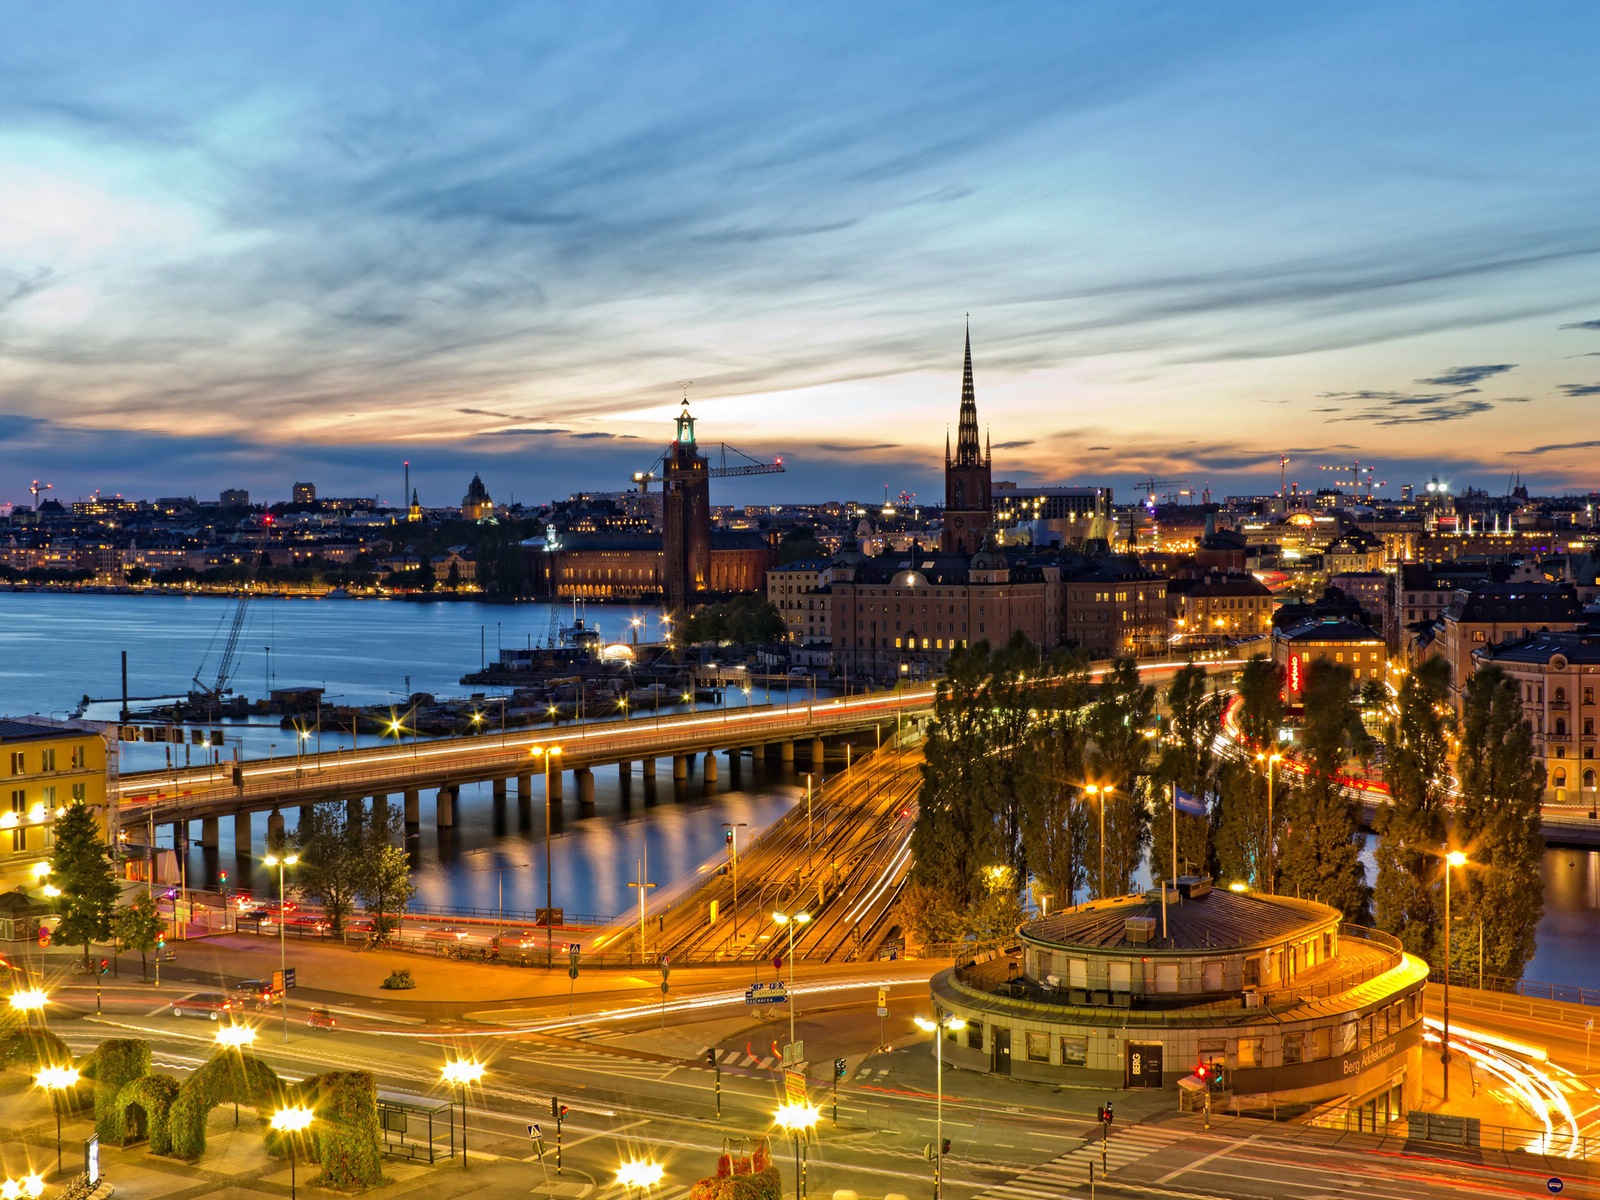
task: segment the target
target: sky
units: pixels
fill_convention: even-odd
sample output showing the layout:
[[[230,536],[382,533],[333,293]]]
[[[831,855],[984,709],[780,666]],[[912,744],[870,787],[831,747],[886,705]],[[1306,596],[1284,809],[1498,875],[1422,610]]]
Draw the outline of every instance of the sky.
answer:
[[[406,459],[424,505],[455,503],[476,471],[497,500],[529,503],[622,486],[660,454],[686,391],[704,441],[786,461],[786,474],[715,484],[714,503],[873,497],[887,488],[937,500],[945,431],[957,419],[963,333],[970,319],[980,420],[992,436],[996,479],[1116,487],[1150,476],[1230,494],[1275,490],[1283,454],[1291,482],[1326,487],[1342,463],[1371,463],[1389,491],[1433,477],[1503,493],[1514,471],[1537,493],[1600,487],[1600,143],[1593,65],[1600,9],[1588,4],[461,4],[10,4],[0,46],[0,501],[27,502],[30,480],[52,483],[52,497],[201,495],[243,486],[258,500],[286,499],[292,482],[399,502]]]

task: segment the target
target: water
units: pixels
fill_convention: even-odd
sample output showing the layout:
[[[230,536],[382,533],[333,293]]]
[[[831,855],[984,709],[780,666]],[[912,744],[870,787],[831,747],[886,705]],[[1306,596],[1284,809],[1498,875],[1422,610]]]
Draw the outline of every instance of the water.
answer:
[[[550,606],[295,599],[252,602],[235,687],[253,696],[272,686],[317,685],[337,704],[403,703],[408,690],[458,697],[470,691],[457,680],[506,648],[542,642],[550,629]],[[130,694],[147,696],[184,694],[204,661],[211,677],[235,602],[226,598],[40,594],[0,592],[0,715],[31,713],[66,716],[84,695],[108,700],[120,694],[120,650],[129,651]],[[723,821],[746,821],[753,831],[779,817],[800,795],[804,782],[774,763],[757,774],[747,762],[739,788],[725,771],[720,789],[707,797],[696,778],[681,800],[675,798],[669,769],[662,769],[653,804],[636,775],[625,799],[614,769],[597,770],[594,813],[580,817],[571,800],[557,816],[552,846],[554,901],[573,913],[613,915],[637,901],[629,883],[647,852],[650,880],[663,884],[694,870],[721,851]],[[420,904],[488,909],[504,908],[529,912],[544,904],[542,784],[536,782],[533,806],[521,810],[514,796],[497,807],[486,784],[463,787],[454,830],[436,831],[426,795],[414,849]],[[1592,933],[1600,908],[1600,852],[1552,849],[1544,854],[1545,912],[1528,978],[1600,988],[1600,962],[1592,952]],[[271,882],[254,867],[266,823],[262,816],[254,822],[255,846],[242,859],[231,840],[232,822],[222,822],[219,850],[192,848],[186,865],[191,883],[210,885],[224,869],[236,886],[247,878],[263,895]],[[294,737],[260,718],[256,724],[225,723],[247,757],[294,753]],[[635,617],[647,632],[659,629],[659,609],[590,606],[586,615],[608,639],[624,640]],[[158,769],[171,749],[182,760],[199,749],[135,744],[123,746],[124,770]],[[350,744],[348,738],[324,732],[322,750]],[[751,702],[785,702],[782,691],[768,697],[757,691]],[[115,704],[91,709],[90,716],[111,719]]]
[[[550,628],[551,606],[361,600],[260,599],[251,603],[233,687],[255,697],[271,686],[321,685],[331,703],[403,705],[409,692],[425,691],[444,697],[498,689],[460,685],[459,677],[498,657],[498,649],[543,642]],[[221,598],[0,592],[0,715],[68,715],[85,695],[101,701],[87,715],[114,720],[120,694],[120,651],[128,650],[130,696],[168,696],[185,694],[204,660],[209,682],[237,602]],[[726,767],[718,790],[707,796],[697,775],[681,793],[675,793],[669,764],[662,763],[658,788],[648,790],[637,773],[625,794],[614,767],[596,770],[595,808],[580,817],[574,798],[552,813],[553,903],[573,913],[611,916],[631,906],[639,864],[647,855],[649,880],[663,884],[694,870],[723,850],[723,822],[745,822],[753,832],[780,817],[803,791],[803,780],[773,764],[758,773],[746,762],[737,787]],[[429,792],[424,794],[421,827],[411,842],[421,905],[500,909],[529,912],[545,903],[542,782],[535,781],[532,805],[520,806],[514,795],[497,806],[486,783],[462,787],[454,829],[435,829]],[[248,886],[265,896],[276,884],[259,866],[266,815],[256,815],[251,847],[234,846],[232,821],[221,822],[219,848],[207,851],[192,842],[185,865],[190,886],[215,886],[225,870],[231,887]],[[294,755],[296,739],[272,717],[221,724],[245,757]],[[585,618],[608,640],[625,640],[637,617],[647,637],[660,626],[658,608],[590,605]],[[131,743],[121,747],[124,772],[203,762],[200,747]],[[350,737],[326,731],[305,745],[307,755],[351,745]],[[789,697],[757,688],[748,702],[784,704]],[[570,607],[555,611],[562,624],[570,623]],[[292,831],[297,810],[284,812]]]

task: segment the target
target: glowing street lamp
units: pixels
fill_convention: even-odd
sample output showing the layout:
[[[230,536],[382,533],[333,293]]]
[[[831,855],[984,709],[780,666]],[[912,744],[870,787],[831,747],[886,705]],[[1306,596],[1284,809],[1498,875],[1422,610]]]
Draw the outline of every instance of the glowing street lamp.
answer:
[[[214,1035],[214,1039],[221,1048],[237,1051],[240,1057],[239,1064],[242,1076],[242,1059],[244,1050],[255,1043],[256,1033],[252,1026],[231,1024],[220,1025]],[[237,1098],[234,1102],[236,1129],[239,1123],[239,1111]]]
[[[14,1010],[25,1014],[42,1011],[49,1001],[48,994],[41,989],[35,988],[14,991],[9,998],[10,1007]]]
[[[314,1116],[310,1109],[298,1105],[273,1112],[270,1123],[273,1129],[284,1134],[291,1166],[291,1200],[297,1200],[296,1160],[293,1135],[303,1133],[310,1125]]]
[[[1106,898],[1105,845],[1105,806],[1114,792],[1114,785],[1099,785],[1089,784],[1084,789],[1085,793],[1096,798],[1099,811],[1099,898]]]
[[[1448,1103],[1449,1093],[1449,996],[1451,965],[1451,868],[1466,866],[1468,859],[1464,853],[1452,850],[1445,853],[1444,881],[1445,885],[1444,925],[1445,935],[1443,1026],[1442,1048],[1443,1082],[1443,1100]]]
[[[616,1183],[626,1189],[637,1188],[642,1191],[659,1185],[664,1177],[664,1168],[661,1164],[648,1160],[632,1159],[619,1164],[616,1174]]]
[[[780,912],[773,912],[772,918],[779,926],[786,927],[788,934],[790,1034],[790,1042],[795,1041],[795,1010],[796,1004],[794,982],[794,933],[796,925],[805,925],[811,921],[811,915],[804,911],[791,915]]]
[[[462,1147],[463,1169],[468,1169],[467,1141],[467,1115],[468,1087],[481,1082],[485,1070],[483,1066],[474,1060],[459,1059],[447,1061],[441,1071],[441,1077],[447,1086],[460,1088],[462,1093]]]
[[[801,1162],[801,1142],[820,1120],[820,1111],[808,1103],[786,1103],[774,1113],[774,1122],[794,1139],[796,1170],[796,1199],[801,1200],[805,1193]]]
[[[62,1172],[61,1117],[62,1094],[77,1085],[81,1076],[77,1069],[69,1066],[49,1066],[41,1069],[36,1076],[36,1084],[51,1094],[56,1118],[56,1139],[58,1158],[58,1175]]]
[[[281,855],[269,853],[263,857],[263,863],[269,868],[277,867],[279,877],[279,902],[278,925],[280,948],[280,976],[285,983],[280,992],[280,1006],[282,1014],[282,1034],[284,1044],[289,1043],[286,1002],[287,986],[285,933],[285,870],[299,862],[297,853]]]
[[[918,1028],[934,1034],[936,1050],[936,1108],[935,1173],[934,1200],[940,1200],[942,1175],[942,1161],[944,1154],[944,1142],[942,1134],[942,1043],[944,1039],[944,1030],[959,1031],[965,1028],[967,1023],[962,1018],[947,1013],[934,1021],[919,1015],[914,1019]]]
[[[34,1172],[20,1179],[8,1179],[0,1184],[0,1200],[35,1200],[42,1196],[45,1187],[43,1178]]]
[[[1268,894],[1274,894],[1273,866],[1275,841],[1273,819],[1273,766],[1284,757],[1281,753],[1274,752],[1270,754],[1260,753],[1256,755],[1257,761],[1266,763],[1267,774],[1267,878],[1266,882]]]
[[[547,932],[547,966],[553,964],[553,886],[551,861],[551,810],[550,775],[553,759],[563,754],[560,745],[536,745],[530,748],[530,754],[542,759],[544,771],[544,844],[546,864],[546,904],[545,921]]]

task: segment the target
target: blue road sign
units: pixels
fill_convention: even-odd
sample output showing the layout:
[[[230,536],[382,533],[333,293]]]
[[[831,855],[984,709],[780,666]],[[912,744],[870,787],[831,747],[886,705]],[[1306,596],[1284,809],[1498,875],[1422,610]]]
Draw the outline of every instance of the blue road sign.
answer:
[[[1549,1192],[1553,1195],[1561,1193],[1564,1188],[1564,1183],[1562,1179],[1558,1177],[1550,1177],[1547,1181],[1546,1185]]]

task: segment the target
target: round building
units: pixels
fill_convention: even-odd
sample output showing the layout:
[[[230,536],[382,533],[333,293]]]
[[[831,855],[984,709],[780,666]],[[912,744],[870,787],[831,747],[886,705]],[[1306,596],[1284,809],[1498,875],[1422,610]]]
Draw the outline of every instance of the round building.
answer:
[[[1382,1120],[1407,1112],[1422,1046],[1423,993],[1428,968],[1387,935],[1345,923],[1337,910],[1308,900],[1212,888],[1208,880],[1185,878],[1163,900],[1160,891],[1078,906],[1021,926],[1016,946],[967,959],[933,977],[931,988],[937,1010],[965,1020],[965,1028],[944,1030],[944,1060],[960,1068],[1066,1085],[1127,1088],[1198,1087],[1197,1066],[1220,1068],[1223,1094],[1212,1102],[1241,1108],[1338,1100]]]

